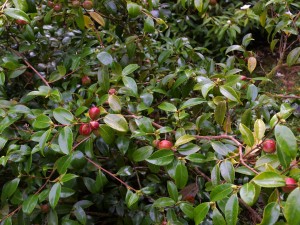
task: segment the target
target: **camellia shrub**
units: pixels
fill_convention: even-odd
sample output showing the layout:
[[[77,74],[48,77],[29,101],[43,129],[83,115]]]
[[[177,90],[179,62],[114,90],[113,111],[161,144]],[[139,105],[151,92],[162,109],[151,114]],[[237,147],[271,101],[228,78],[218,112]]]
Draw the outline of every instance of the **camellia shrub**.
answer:
[[[300,25],[300,3],[295,0],[283,1],[267,0],[253,1],[245,5],[242,1],[204,0],[161,1],[89,0],[56,1],[11,0],[0,0],[0,184],[1,190],[0,225],[21,224],[77,225],[102,224],[217,224],[259,224],[263,225],[300,224],[299,153],[299,92],[287,93],[274,89],[273,77],[282,69],[295,71],[300,65],[299,29]],[[270,63],[265,63],[264,58],[270,55],[275,59]],[[264,49],[263,56],[257,54]]]

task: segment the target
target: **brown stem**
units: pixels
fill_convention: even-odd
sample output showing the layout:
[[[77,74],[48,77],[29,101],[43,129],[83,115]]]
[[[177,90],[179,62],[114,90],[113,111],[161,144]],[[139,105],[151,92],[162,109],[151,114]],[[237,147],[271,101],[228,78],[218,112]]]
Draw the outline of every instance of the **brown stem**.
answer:
[[[255,225],[257,223],[260,223],[262,220],[261,216],[253,209],[249,206],[240,198],[238,198],[239,201],[241,205],[242,205],[252,214],[256,221]]]
[[[109,171],[105,169],[89,158],[90,157],[85,156],[85,157],[87,160],[89,162],[95,166],[97,168],[106,173],[112,177],[117,180],[127,188],[127,189],[132,190],[136,192],[138,191],[120,179],[115,175]]]

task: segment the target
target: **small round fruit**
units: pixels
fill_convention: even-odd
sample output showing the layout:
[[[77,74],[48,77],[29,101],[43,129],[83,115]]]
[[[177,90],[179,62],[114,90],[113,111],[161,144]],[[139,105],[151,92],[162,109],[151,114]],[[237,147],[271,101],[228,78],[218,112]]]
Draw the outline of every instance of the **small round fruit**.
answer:
[[[48,7],[53,8],[54,6],[54,2],[52,1],[48,1],[47,4]]]
[[[87,86],[91,84],[91,80],[89,76],[83,76],[81,80],[82,81],[82,85]]]
[[[55,4],[53,8],[55,12],[60,12],[62,8],[62,5],[60,3],[56,3],[58,4]]]
[[[73,156],[72,154],[71,165],[74,169],[81,169],[85,166],[87,162],[85,158],[83,153],[80,151],[74,151]]]
[[[215,5],[217,4],[217,0],[210,0],[209,3],[209,4],[214,6]]]
[[[26,25],[28,22],[24,20],[18,19],[15,21],[18,25]]]
[[[163,140],[161,141],[160,141],[158,145],[158,149],[170,149],[171,150],[173,146],[173,143],[167,140]]]
[[[158,146],[160,142],[160,140],[153,140],[152,145],[153,147],[158,148]]]
[[[274,153],[276,150],[276,142],[274,140],[270,139],[266,140],[265,140],[262,145],[262,148],[264,152],[269,153]]]
[[[90,124],[91,129],[93,130],[97,130],[99,127],[99,123],[96,121],[91,121]]]
[[[90,108],[89,111],[89,115],[92,120],[97,120],[100,116],[100,109],[97,107],[94,106]]]
[[[282,188],[283,192],[288,193],[292,192],[297,186],[297,184],[296,180],[295,180],[292,178],[286,177],[288,178],[285,178],[286,185],[283,187]]]
[[[85,9],[89,10],[93,8],[93,2],[89,0],[85,0],[82,5],[84,9]]]
[[[42,204],[44,205],[40,205],[41,212],[46,213],[48,213],[50,208],[48,204]]]
[[[92,130],[89,124],[82,124],[79,129],[79,133],[82,135],[86,136],[90,134]]]
[[[243,75],[239,78],[244,81],[249,79],[244,75]]]
[[[116,89],[112,88],[110,89],[109,89],[108,93],[109,95],[113,95],[116,94]]]
[[[76,8],[80,7],[81,4],[79,0],[75,0],[73,1],[72,2],[72,6]]]

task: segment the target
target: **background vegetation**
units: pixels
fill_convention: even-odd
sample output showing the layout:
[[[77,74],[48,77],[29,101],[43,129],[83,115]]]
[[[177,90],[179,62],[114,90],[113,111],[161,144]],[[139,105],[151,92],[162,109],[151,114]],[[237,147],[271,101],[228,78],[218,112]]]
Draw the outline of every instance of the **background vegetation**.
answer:
[[[300,3],[295,0],[228,1],[224,0],[132,1],[116,0],[86,1],[74,0],[37,1],[31,0],[0,0],[0,182],[1,190],[0,225],[21,224],[77,225],[82,224],[257,224],[263,225],[300,224],[299,149],[300,84],[299,80],[300,62]]]

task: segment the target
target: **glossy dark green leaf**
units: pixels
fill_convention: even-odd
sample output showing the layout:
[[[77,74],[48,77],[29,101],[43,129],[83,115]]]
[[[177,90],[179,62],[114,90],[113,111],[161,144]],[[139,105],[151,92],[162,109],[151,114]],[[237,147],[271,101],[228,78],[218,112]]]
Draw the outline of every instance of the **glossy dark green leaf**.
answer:
[[[38,201],[38,197],[39,197],[37,194],[35,195],[36,194],[32,195],[26,198],[22,205],[22,209],[25,214],[31,214],[34,209],[36,206]]]
[[[158,62],[160,65],[166,61],[170,56],[172,53],[172,51],[170,50],[166,50],[162,51],[158,58]]]
[[[213,168],[211,172],[211,181],[213,186],[216,186],[220,184],[220,168],[219,164],[216,164]]]
[[[170,197],[176,202],[178,201],[178,191],[176,186],[172,181],[168,181],[167,184],[167,189]]]
[[[260,192],[260,188],[259,186],[254,184],[255,183],[246,183],[240,188],[239,192],[242,199],[247,205],[251,206],[255,204],[258,199]]]
[[[85,211],[79,206],[75,206],[73,212],[77,220],[82,224],[86,224],[87,219]]]
[[[184,188],[187,183],[188,179],[188,172],[187,168],[183,162],[181,161],[179,161],[176,166],[175,171],[175,175],[174,180],[175,178],[175,183],[178,189],[180,189]]]
[[[215,142],[211,142],[212,147],[217,153],[225,156],[229,154],[228,153],[232,152],[231,151],[228,147],[221,142],[217,141],[213,141]]]
[[[59,132],[58,141],[59,146],[61,150],[64,154],[69,154],[71,152],[73,144],[73,134],[71,128],[70,128],[66,126]]]
[[[225,198],[233,191],[232,186],[232,184],[224,183],[226,184],[221,184],[213,188],[213,189],[210,194],[210,200],[213,201],[217,201],[221,200]]]
[[[139,5],[135,3],[131,2],[127,2],[127,9],[129,16],[133,18],[138,16],[141,12],[142,7]]]
[[[289,53],[287,57],[287,62],[288,66],[294,65],[297,61],[299,59],[300,53],[300,47],[297,47],[295,48],[291,51]]]
[[[216,207],[213,211],[212,217],[213,221],[213,224],[223,225],[227,225],[226,224],[225,220],[223,216],[217,208]]]
[[[4,10],[4,14],[12,18],[17,19],[23,20],[29,23],[30,21],[30,19],[26,13],[20,9],[14,8],[7,8]]]
[[[34,121],[33,124],[32,124],[34,128],[41,129],[42,129],[46,128],[50,126],[52,122],[50,118],[47,116],[43,114],[39,115]]]
[[[99,128],[98,130],[100,134],[100,135],[107,144],[112,144],[114,142],[115,138],[115,130],[114,130],[109,126],[105,124],[102,124]]]
[[[234,168],[231,162],[227,160],[226,160],[222,162],[220,166],[220,171],[222,176],[228,183],[232,183],[233,185],[235,177],[235,173]]]
[[[180,110],[186,109],[186,108],[202,104],[202,103],[207,102],[206,100],[199,98],[190,98],[190,99],[184,102],[179,109]]]
[[[54,108],[53,114],[54,118],[60,123],[65,125],[69,125],[73,122],[74,118],[74,117],[71,112],[63,108],[56,108],[55,110]]]
[[[240,102],[240,101],[239,97],[237,93],[232,87],[226,86],[220,86],[220,92],[227,98],[232,101],[239,102]]]
[[[268,204],[264,209],[263,215],[263,219],[259,225],[272,225],[276,223],[280,215],[280,206],[279,204],[275,202],[272,202]]]
[[[161,103],[158,107],[159,109],[169,112],[176,112],[177,110],[176,106],[172,104],[167,102],[165,102]]]
[[[125,86],[126,87],[136,95],[138,94],[138,90],[136,82],[133,78],[126,76],[125,75],[122,79],[123,82]]]
[[[172,199],[167,197],[161,197],[154,201],[153,206],[154,207],[161,208],[173,206],[175,203],[176,202]]]
[[[295,157],[296,157],[298,149],[296,138],[293,133],[288,127],[281,125],[277,125],[275,128],[275,134],[276,140],[277,145],[283,154],[285,154],[289,156],[293,159]]]
[[[60,158],[55,162],[55,166],[57,167],[57,172],[58,170],[59,174],[63,174],[67,172],[67,170],[71,163],[72,159],[72,155],[66,155]]]
[[[256,183],[258,185],[262,187],[272,188],[273,187],[280,187],[285,186],[285,180],[283,176],[277,173],[273,172],[263,172],[254,177],[252,181]]]
[[[61,184],[59,183],[55,183],[52,187],[49,193],[49,202],[52,208],[54,209],[56,206],[59,200],[61,192]]]
[[[148,158],[149,158],[153,151],[153,147],[151,146],[146,146],[142,147],[133,152],[132,158],[135,162],[139,162],[144,160]]]
[[[289,195],[286,201],[286,203],[283,212],[288,224],[300,224],[300,197],[299,199],[300,193],[300,189],[299,187],[295,189],[289,194]]]
[[[170,164],[173,161],[174,157],[174,152],[171,150],[159,150],[155,152],[146,160],[146,161],[155,165],[162,166]]]
[[[116,130],[122,132],[127,132],[128,130],[128,124],[126,120],[123,116],[124,115],[118,114],[109,114],[104,117],[104,121],[107,125]]]
[[[254,145],[254,136],[250,129],[244,125],[245,124],[240,123],[239,128],[240,132],[241,132],[244,143],[251,147],[252,146]]]
[[[129,207],[127,208],[131,208],[139,199],[139,197],[135,192],[134,194],[131,190],[127,190],[127,193],[125,199],[126,205]]]
[[[173,145],[175,146],[179,146],[187,143],[191,141],[196,139],[194,136],[190,135],[184,135],[182,136],[176,140],[175,144]]]
[[[112,64],[113,60],[112,56],[108,53],[104,51],[102,52],[101,52],[98,54],[97,55],[98,60],[104,65],[108,65]]]
[[[238,220],[239,205],[238,198],[236,194],[233,194],[228,200],[225,207],[225,217],[227,224],[228,225],[236,225]]]
[[[194,217],[194,208],[192,204],[191,203],[183,202],[182,201],[179,206],[182,211],[189,219],[193,219]]]
[[[216,122],[220,125],[222,125],[225,118],[226,112],[226,102],[224,101],[219,101],[217,105],[215,110],[214,117]]]
[[[50,225],[59,225],[58,218],[58,216],[56,210],[50,209],[50,211],[47,215],[47,224]]]
[[[194,218],[195,224],[199,224],[203,221],[206,216],[208,212],[210,207],[209,202],[207,202],[199,204],[195,209],[194,207]]]
[[[120,99],[119,100],[118,96],[114,95],[109,95],[108,100],[109,105],[111,109],[115,112],[119,112],[121,111],[121,107],[122,107]]]
[[[3,202],[8,198],[12,196],[17,189],[18,186],[20,181],[20,178],[16,178],[4,184],[2,190],[1,197],[1,201]]]

